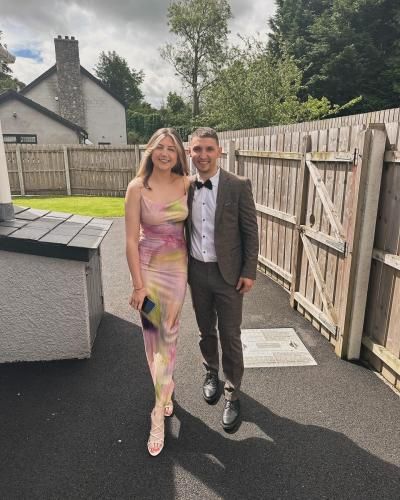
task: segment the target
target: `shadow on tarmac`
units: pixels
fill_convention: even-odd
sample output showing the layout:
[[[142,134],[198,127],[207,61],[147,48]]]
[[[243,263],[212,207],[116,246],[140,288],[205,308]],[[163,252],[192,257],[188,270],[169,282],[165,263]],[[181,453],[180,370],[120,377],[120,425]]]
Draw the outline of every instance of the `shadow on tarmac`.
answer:
[[[398,498],[400,491],[400,469],[368,453],[342,434],[312,425],[303,425],[277,415],[243,393],[241,397],[243,417],[241,427],[251,423],[258,427],[265,437],[253,437],[242,440],[235,440],[210,428],[177,404],[175,414],[180,423],[179,437],[174,440],[169,439],[167,452],[171,453],[178,464],[195,476],[220,498],[323,499],[357,499]]]
[[[227,435],[220,429],[214,430],[179,404],[175,404],[175,416],[167,425],[167,440],[164,452],[155,459],[148,456],[146,445],[153,390],[146,363],[141,332],[139,326],[106,312],[102,321],[91,360],[0,364],[0,499],[56,499],[179,498],[210,497],[243,499],[258,498],[323,499],[399,499],[400,488],[398,468],[368,453],[342,434],[316,426],[300,424],[272,413],[268,408],[246,395],[242,396],[243,422],[236,435]],[[248,424],[254,427],[253,436],[240,440]],[[175,435],[171,430],[177,423],[180,429]],[[197,386],[197,380],[191,381],[188,373],[188,383]],[[178,497],[175,482],[180,481]]]

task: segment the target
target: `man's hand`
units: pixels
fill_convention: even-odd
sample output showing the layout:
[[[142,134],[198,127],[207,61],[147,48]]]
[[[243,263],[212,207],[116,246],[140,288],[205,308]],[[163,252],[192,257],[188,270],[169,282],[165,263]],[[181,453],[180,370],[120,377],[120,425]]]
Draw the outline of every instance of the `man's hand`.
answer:
[[[243,294],[249,291],[250,291],[254,284],[254,280],[248,278],[240,277],[237,284],[236,289],[237,290],[241,293]]]

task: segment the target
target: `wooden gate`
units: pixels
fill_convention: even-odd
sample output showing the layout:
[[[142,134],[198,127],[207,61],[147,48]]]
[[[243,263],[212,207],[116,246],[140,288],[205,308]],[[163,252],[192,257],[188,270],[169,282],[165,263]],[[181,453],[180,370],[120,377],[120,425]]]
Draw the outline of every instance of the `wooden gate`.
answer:
[[[292,255],[291,307],[300,307],[321,324],[333,337],[337,354],[345,359],[355,359],[359,358],[373,244],[386,135],[380,126],[371,126],[359,134],[355,151],[331,152],[311,152],[311,137],[306,135],[303,139],[302,154],[298,182],[298,196],[295,210],[296,226]],[[320,172],[327,172],[325,167],[329,163],[334,176],[342,169],[345,173],[341,190],[337,188],[330,193]]]
[[[293,133],[261,138],[239,139],[239,149],[234,151],[237,158],[236,172],[251,178],[256,205],[260,239],[259,265],[270,276],[290,291],[291,305],[296,308],[335,345],[337,354],[346,359],[359,359],[377,210],[386,138],[386,132],[383,125],[370,125],[368,129],[362,126],[305,133]],[[232,169],[232,147],[228,144],[227,166]]]

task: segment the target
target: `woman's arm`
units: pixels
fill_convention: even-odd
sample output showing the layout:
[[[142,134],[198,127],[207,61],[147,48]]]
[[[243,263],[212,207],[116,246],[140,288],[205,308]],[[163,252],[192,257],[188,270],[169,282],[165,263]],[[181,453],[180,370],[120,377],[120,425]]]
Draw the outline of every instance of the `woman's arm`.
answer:
[[[126,255],[129,268],[132,278],[134,289],[129,301],[130,305],[136,309],[140,309],[147,292],[144,285],[141,274],[139,255],[140,218],[140,203],[142,183],[141,179],[134,179],[128,186],[125,199],[125,220],[126,242]]]

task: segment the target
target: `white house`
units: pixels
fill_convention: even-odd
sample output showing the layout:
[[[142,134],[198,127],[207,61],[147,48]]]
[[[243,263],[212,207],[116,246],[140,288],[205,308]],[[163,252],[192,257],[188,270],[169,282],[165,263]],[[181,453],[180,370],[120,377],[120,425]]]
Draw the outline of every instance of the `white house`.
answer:
[[[41,75],[18,93],[10,91],[0,94],[0,118],[2,122],[5,142],[19,142],[45,144],[65,144],[82,143],[86,138],[95,144],[123,145],[127,143],[125,104],[100,81],[80,65],[78,42],[74,37],[58,37],[54,39],[55,44],[56,64]]]

